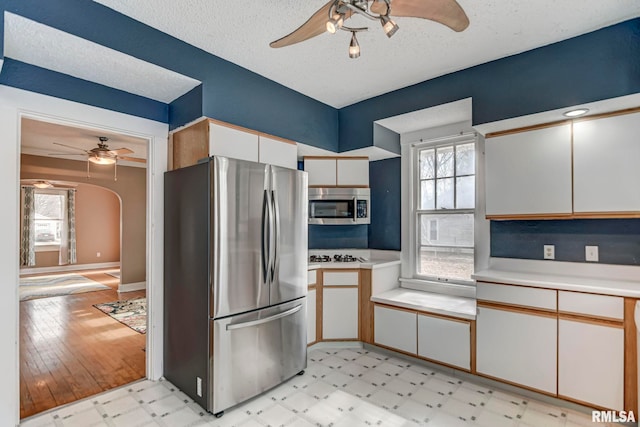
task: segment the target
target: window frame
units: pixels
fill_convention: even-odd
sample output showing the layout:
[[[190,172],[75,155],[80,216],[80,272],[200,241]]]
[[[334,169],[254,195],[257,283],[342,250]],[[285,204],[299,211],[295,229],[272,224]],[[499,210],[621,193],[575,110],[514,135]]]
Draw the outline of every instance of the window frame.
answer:
[[[475,281],[470,278],[466,280],[430,275],[419,274],[418,269],[421,247],[422,249],[420,231],[421,233],[420,219],[421,215],[430,214],[468,214],[474,218],[474,240],[472,246],[454,246],[458,248],[469,249],[473,250],[474,271],[476,262],[476,250],[475,237],[476,229],[475,218],[478,205],[477,201],[478,149],[478,140],[476,133],[468,133],[431,140],[415,142],[410,145],[410,159],[411,169],[409,174],[410,186],[410,197],[409,210],[411,242],[409,246],[410,250],[409,259],[412,280],[425,281],[446,284],[469,286],[475,286]],[[463,145],[473,143],[475,160],[474,169],[474,191],[476,195],[473,209],[466,208],[458,209],[437,209],[437,171],[434,175],[434,209],[420,209],[421,185],[422,180],[420,176],[420,151],[427,149],[434,149],[434,158],[437,158],[437,148]],[[456,169],[456,159],[454,153],[454,171],[452,176],[454,184],[454,207],[456,202],[456,194],[457,186],[455,181],[458,177]],[[470,176],[472,174],[464,174],[459,177]],[[455,247],[445,245],[441,247]]]
[[[42,189],[38,188],[34,188],[34,198],[38,195],[55,195],[59,196],[63,198],[62,204],[64,209],[67,203],[67,189],[51,188],[46,188]],[[35,252],[56,252],[60,250],[61,242],[45,242],[41,243],[34,241],[34,248]],[[62,217],[57,221],[64,221],[64,212]],[[35,226],[35,220],[34,222],[34,228]]]

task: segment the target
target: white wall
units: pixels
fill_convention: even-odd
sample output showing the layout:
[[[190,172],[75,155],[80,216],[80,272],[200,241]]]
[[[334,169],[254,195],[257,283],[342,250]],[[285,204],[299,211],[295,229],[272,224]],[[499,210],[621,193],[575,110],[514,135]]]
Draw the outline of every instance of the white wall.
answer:
[[[0,425],[19,425],[19,352],[18,317],[19,313],[18,284],[19,267],[18,254],[19,170],[20,118],[24,116],[73,126],[100,129],[146,138],[150,141],[147,169],[147,272],[148,323],[147,342],[147,377],[154,380],[159,379],[162,374],[163,240],[163,174],[167,169],[167,147],[168,125],[115,112],[0,85],[0,183],[0,198],[4,207],[0,210],[0,275],[3,284],[0,289],[0,366],[4,367],[3,378],[0,382]]]

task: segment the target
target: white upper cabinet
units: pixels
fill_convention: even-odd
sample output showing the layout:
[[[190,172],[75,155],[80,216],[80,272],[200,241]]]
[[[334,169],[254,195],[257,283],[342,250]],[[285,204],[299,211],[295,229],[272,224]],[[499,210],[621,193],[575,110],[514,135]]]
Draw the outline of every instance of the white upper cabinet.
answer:
[[[485,145],[486,171],[486,216],[547,215],[570,215],[572,211],[572,169],[571,146],[571,123],[567,124],[487,138]]]
[[[249,133],[235,128],[224,126],[210,122],[209,137],[209,156],[217,155],[237,159],[258,162],[259,158],[259,138],[257,134]]]
[[[308,186],[336,186],[337,181],[336,176],[336,161],[332,158],[304,158],[304,169],[308,174]]]
[[[369,187],[369,162],[367,158],[339,158],[337,161],[337,186],[363,187]]]
[[[305,157],[304,162],[304,170],[308,172],[308,180],[309,186],[326,187],[334,187],[338,186],[347,187],[369,187],[369,163],[367,158],[361,157],[356,157],[352,158],[346,157],[335,158],[331,157]]]
[[[592,120],[576,121],[573,128],[574,182],[574,212],[579,213],[606,212],[640,212],[640,112]]]
[[[203,159],[214,155],[243,160],[275,165],[293,169],[297,169],[297,144],[292,141],[271,138],[265,134],[212,119],[204,119],[170,134],[170,158],[169,169],[172,170],[193,165]]]
[[[262,163],[274,165],[292,169],[297,169],[297,145],[292,142],[286,142],[259,135],[259,161]]]

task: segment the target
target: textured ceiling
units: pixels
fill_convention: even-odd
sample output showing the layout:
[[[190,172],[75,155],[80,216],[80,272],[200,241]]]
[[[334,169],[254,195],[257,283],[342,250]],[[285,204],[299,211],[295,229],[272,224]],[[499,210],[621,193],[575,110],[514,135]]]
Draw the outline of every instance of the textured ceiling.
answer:
[[[352,103],[451,72],[569,38],[640,15],[640,0],[458,0],[470,18],[470,27],[462,33],[456,33],[440,24],[415,18],[396,18],[400,29],[393,38],[387,39],[377,24],[358,17],[349,22],[351,26],[371,25],[370,31],[358,35],[363,55],[354,61],[347,56],[350,34],[342,32],[332,35],[326,33],[306,42],[279,49],[271,49],[268,44],[294,30],[325,4],[324,0],[284,0],[272,1],[238,0],[230,1],[192,0],[186,1],[164,0],[96,0],[102,4],[171,35],[334,107],[339,108]]]
[[[200,84],[199,81],[100,45],[11,13],[5,13],[5,45],[4,52],[6,56],[27,63],[139,95],[162,102],[168,103]]]

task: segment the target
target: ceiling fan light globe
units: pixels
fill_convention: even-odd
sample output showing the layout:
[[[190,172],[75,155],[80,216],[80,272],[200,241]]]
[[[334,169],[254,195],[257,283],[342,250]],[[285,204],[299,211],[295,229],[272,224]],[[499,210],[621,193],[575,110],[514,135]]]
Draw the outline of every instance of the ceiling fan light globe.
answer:
[[[103,157],[95,155],[89,157],[89,161],[95,164],[102,165],[111,165],[115,163],[116,159],[115,158],[107,157]]]
[[[344,22],[344,19],[342,14],[336,13],[328,20],[326,24],[326,28],[329,33],[334,34],[338,31],[337,30],[341,28]]]
[[[33,184],[33,186],[40,189],[51,188],[53,185],[50,183],[46,181],[38,181]]]
[[[352,37],[351,42],[349,48],[349,57],[353,59],[359,58],[360,54],[360,47],[356,37],[355,33],[356,32],[352,33]]]
[[[399,28],[397,24],[392,20],[386,16],[383,16],[380,18],[383,29],[388,38],[390,38],[396,33]]]

